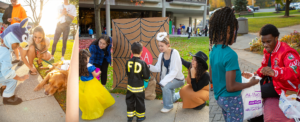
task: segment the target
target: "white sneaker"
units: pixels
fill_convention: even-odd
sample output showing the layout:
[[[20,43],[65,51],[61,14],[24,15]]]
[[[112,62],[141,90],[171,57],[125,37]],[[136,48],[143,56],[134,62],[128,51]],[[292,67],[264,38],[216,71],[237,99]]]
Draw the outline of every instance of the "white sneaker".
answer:
[[[166,113],[170,112],[173,108],[169,109],[163,108],[161,110],[162,113]]]
[[[61,61],[64,61],[64,57],[61,57]]]

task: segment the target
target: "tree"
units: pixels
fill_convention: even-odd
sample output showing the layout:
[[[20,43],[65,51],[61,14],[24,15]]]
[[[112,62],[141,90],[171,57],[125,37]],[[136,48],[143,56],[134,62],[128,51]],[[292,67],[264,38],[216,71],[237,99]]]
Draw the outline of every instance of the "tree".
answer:
[[[101,0],[101,3],[99,4],[98,5],[99,1],[100,0],[94,0],[94,5],[95,19],[96,36],[96,38],[99,38],[102,34],[102,30],[100,18],[101,17],[100,14],[100,10],[103,5],[105,0]]]
[[[78,27],[79,15],[78,17],[79,13],[78,15],[79,10],[78,12],[79,8],[79,0],[68,0],[70,1],[68,2],[76,7],[76,11],[77,15],[76,18],[75,16],[71,24],[72,30],[71,29],[70,33],[73,37],[74,40],[75,38],[75,37]]]
[[[231,8],[232,4],[231,0],[224,0],[225,2],[225,4],[226,6]]]
[[[256,0],[248,0],[248,5],[254,5],[256,2]],[[253,2],[253,3],[252,4],[252,2]]]
[[[236,12],[247,11],[247,3],[249,3],[245,0],[236,0],[234,4],[235,5],[234,8]]]
[[[286,0],[285,9],[285,15],[284,16],[288,17],[289,15],[289,9],[290,3],[294,0]],[[278,0],[276,0],[276,1],[277,1]]]
[[[34,16],[30,17],[27,18],[31,19],[34,25],[33,25],[34,27],[39,25],[40,22],[42,17],[42,12],[44,7],[47,3],[50,0],[38,0],[40,1],[36,0],[24,0],[26,4],[25,6],[29,6],[33,14],[33,15]],[[39,6],[39,13],[37,13],[37,8],[38,10],[37,6],[38,8]],[[40,2],[40,5],[37,5],[38,2]]]

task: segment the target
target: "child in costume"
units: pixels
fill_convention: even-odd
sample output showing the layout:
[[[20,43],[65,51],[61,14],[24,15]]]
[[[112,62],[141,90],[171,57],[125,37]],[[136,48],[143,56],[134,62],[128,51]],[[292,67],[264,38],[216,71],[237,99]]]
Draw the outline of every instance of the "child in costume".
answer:
[[[111,106],[115,103],[114,99],[110,94],[96,78],[98,76],[102,73],[100,72],[102,71],[96,72],[96,67],[89,63],[89,57],[92,55],[86,50],[80,50],[79,55],[79,73],[80,77],[79,86],[79,106],[82,112],[82,119],[89,120],[96,119],[102,116],[104,112],[105,109]]]
[[[128,122],[132,121],[134,116],[138,116],[137,122],[141,122],[141,121],[145,120],[145,105],[144,101],[145,97],[144,87],[144,83],[143,78],[146,82],[150,76],[150,71],[147,65],[144,61],[140,59],[142,52],[143,47],[141,43],[137,42],[134,42],[131,46],[131,53],[133,53],[133,57],[127,61],[126,66],[125,64],[126,73],[128,77],[128,81],[126,98],[127,112]]]
[[[11,51],[20,47],[24,48],[28,46],[27,41],[29,35],[29,31],[27,30],[31,27],[27,27],[28,21],[28,19],[24,19],[21,23],[16,23],[11,25],[7,27],[1,35],[0,33],[0,40],[1,44],[0,49],[0,83],[4,86],[0,87],[0,96],[3,96],[3,104],[10,105],[17,105],[21,103],[22,99],[15,96],[14,93],[15,89],[17,85],[17,81],[22,81],[26,80],[30,76],[26,75],[25,75],[21,77],[16,75],[15,71],[11,68],[13,67],[12,62]]]

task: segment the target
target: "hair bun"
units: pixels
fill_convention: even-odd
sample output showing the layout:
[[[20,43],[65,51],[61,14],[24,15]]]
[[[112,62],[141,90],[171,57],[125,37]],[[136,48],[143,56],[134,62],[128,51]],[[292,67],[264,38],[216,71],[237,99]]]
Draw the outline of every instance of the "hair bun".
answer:
[[[163,41],[163,39],[167,36],[167,32],[159,32],[157,35],[156,39],[159,41]]]

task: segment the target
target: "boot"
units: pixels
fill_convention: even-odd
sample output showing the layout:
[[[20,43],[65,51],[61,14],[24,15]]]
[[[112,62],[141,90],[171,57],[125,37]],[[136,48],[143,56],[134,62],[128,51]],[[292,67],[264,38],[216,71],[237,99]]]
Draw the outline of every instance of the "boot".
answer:
[[[3,93],[6,88],[6,86],[2,86],[1,88],[0,86],[0,96],[3,96]]]
[[[137,118],[137,122],[141,122],[145,120],[146,119],[146,115],[145,117],[139,118]]]
[[[21,103],[22,103],[22,99],[17,97],[14,95],[8,98],[6,97],[3,97],[3,104],[8,105],[17,105]]]

